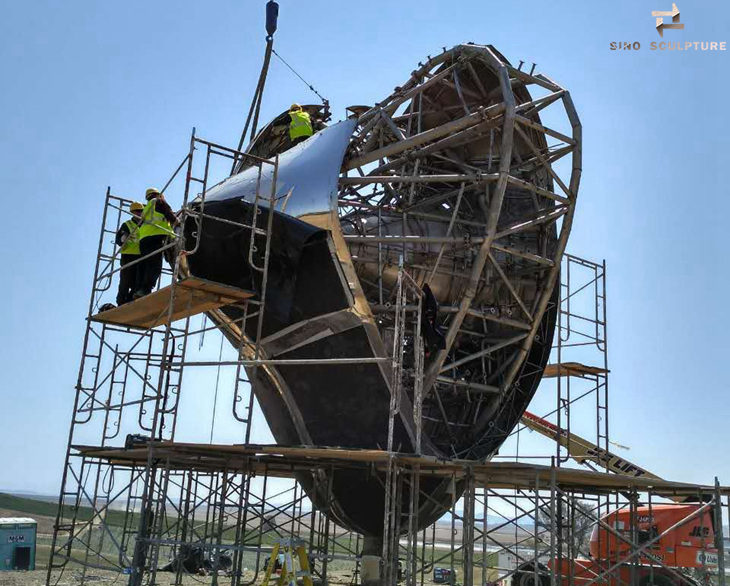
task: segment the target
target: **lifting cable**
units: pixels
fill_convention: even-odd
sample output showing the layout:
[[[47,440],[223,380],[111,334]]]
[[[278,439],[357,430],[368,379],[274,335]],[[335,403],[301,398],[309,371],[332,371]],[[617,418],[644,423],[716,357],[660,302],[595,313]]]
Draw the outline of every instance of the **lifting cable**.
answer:
[[[278,9],[279,7],[276,1],[269,0],[266,5],[266,50],[262,67],[259,78],[246,121],[245,125],[238,144],[237,151],[241,151],[253,118],[253,124],[251,130],[250,140],[252,140],[255,134],[267,75],[273,48],[273,36],[277,29]],[[234,174],[239,163],[239,158],[234,156],[233,164],[231,170],[231,174]]]
[[[261,104],[272,53],[320,99],[324,105],[326,116],[329,111],[329,101],[325,98],[308,82],[280,55],[273,48],[273,36],[277,29],[278,14],[279,4],[273,0],[269,0],[266,5],[266,47],[263,64],[243,131],[238,144],[237,151],[241,152],[250,126],[251,130],[248,141],[252,141],[256,133]],[[241,162],[238,156],[234,156],[231,174],[235,174]]]
[[[316,95],[320,98],[325,105],[329,103],[327,99],[322,96],[313,86],[313,85],[306,81],[297,71],[272,48],[273,54],[277,56],[287,68],[288,68]]]

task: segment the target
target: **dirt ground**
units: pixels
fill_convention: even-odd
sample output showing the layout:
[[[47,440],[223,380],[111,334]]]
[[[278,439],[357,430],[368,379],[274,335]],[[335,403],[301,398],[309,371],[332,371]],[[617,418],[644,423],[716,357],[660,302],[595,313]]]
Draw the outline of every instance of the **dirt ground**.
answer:
[[[46,576],[45,568],[32,571],[22,571],[0,572],[0,586],[45,586]],[[89,570],[86,575],[85,584],[103,586],[126,586],[129,576],[122,574],[100,570]],[[54,586],[81,586],[81,572],[74,570],[66,570],[57,582],[53,582]],[[184,586],[207,586],[211,584],[211,577],[183,576],[182,582]],[[342,572],[335,571],[330,574],[329,584],[349,584],[351,579],[351,573],[346,571]],[[171,573],[158,573],[156,583],[160,586],[167,586],[174,583],[175,575]],[[231,579],[224,577],[219,577],[219,586],[225,586]]]
[[[22,571],[0,572],[0,586],[44,586],[46,581],[47,570],[44,568],[31,571]],[[92,570],[87,572],[86,579],[86,584],[99,584],[99,586],[110,586],[115,583],[121,586],[126,586],[128,578],[128,576],[112,572],[97,570]],[[60,578],[56,575],[57,582],[52,582],[56,586],[79,586],[81,582],[81,572],[76,570],[66,570]],[[160,582],[161,585],[166,582]]]
[[[44,586],[45,584],[47,573],[46,569],[39,569],[31,571],[14,571],[0,572],[0,586]],[[64,575],[56,586],[75,586],[79,584],[79,579],[74,574],[69,572]],[[111,584],[111,576],[106,576],[104,580],[98,582]]]

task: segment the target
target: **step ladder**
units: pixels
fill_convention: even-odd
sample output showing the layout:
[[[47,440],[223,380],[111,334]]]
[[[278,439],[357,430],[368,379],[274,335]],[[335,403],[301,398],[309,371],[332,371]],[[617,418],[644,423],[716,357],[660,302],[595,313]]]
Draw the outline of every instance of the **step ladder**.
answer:
[[[283,561],[281,564],[281,573],[276,582],[277,586],[297,586],[299,577],[302,579],[303,586],[313,586],[307,548],[305,542],[295,539],[284,539],[274,544],[270,557],[267,563],[263,581],[261,586],[268,586],[275,569],[279,556],[283,555]],[[295,560],[298,561],[299,570],[295,570]]]

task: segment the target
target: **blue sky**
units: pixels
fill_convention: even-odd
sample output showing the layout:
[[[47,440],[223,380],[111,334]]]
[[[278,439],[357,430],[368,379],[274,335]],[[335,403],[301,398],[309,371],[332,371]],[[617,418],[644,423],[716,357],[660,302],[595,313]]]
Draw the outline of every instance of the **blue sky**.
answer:
[[[710,482],[715,474],[730,485],[726,440],[730,411],[725,367],[730,355],[726,219],[730,214],[726,184],[730,150],[727,100],[730,53],[651,52],[648,43],[659,40],[650,12],[672,8],[665,0],[620,0],[605,4],[575,0],[555,2],[419,1],[361,3],[282,0],[275,48],[331,101],[335,119],[343,117],[345,105],[374,103],[402,83],[420,60],[446,46],[469,41],[494,44],[513,64],[523,60],[570,89],[584,127],[583,179],[569,250],[578,256],[607,261],[612,437],[632,450],[624,455],[656,473],[678,480]],[[0,95],[0,178],[8,221],[0,234],[4,263],[0,301],[2,329],[0,423],[3,452],[0,487],[55,493],[60,477],[105,187],[121,195],[140,196],[148,185],[162,185],[184,154],[192,125],[205,137],[224,144],[236,144],[260,66],[264,42],[263,1],[1,2],[0,63],[4,83]],[[666,30],[664,40],[730,40],[730,4],[684,0],[679,5],[684,31]],[[316,97],[277,60],[273,60],[261,116],[266,121],[295,101],[316,103]],[[610,51],[611,41],[640,41],[641,51]]]

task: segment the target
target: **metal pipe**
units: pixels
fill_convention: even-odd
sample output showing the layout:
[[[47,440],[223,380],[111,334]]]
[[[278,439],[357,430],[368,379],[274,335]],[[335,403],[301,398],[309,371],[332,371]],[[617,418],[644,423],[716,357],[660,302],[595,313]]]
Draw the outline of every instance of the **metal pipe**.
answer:
[[[413,175],[409,176],[387,175],[368,175],[361,177],[342,177],[338,180],[341,186],[352,185],[364,185],[378,183],[429,183],[433,182],[442,183],[472,181],[478,180],[478,176],[472,175],[448,174],[442,175]]]
[[[344,164],[343,169],[348,170],[363,166],[374,161],[391,157],[402,152],[452,134],[479,123],[488,118],[495,118],[503,112],[505,107],[502,103],[487,107],[483,107],[472,114],[437,127],[430,129],[398,142],[364,154]]]
[[[436,381],[463,388],[469,391],[480,393],[484,393],[497,394],[501,392],[500,388],[492,385],[488,385],[461,380],[459,380],[443,376],[438,376]]]
[[[432,244],[451,244],[456,245],[460,244],[469,247],[473,244],[480,244],[485,241],[485,237],[471,237],[468,241],[464,238],[452,237],[432,237],[415,235],[411,236],[390,236],[348,235],[342,235],[346,241],[361,241],[367,243],[392,243],[396,244],[407,243],[411,243],[415,245]]]
[[[170,367],[193,366],[236,366],[240,364],[247,366],[270,366],[277,365],[284,366],[288,365],[307,366],[355,364],[376,364],[389,362],[391,358],[383,357],[362,357],[360,358],[343,358],[321,359],[270,359],[250,360],[228,361],[197,361],[175,362],[167,363]]]
[[[508,339],[465,357],[443,366],[439,372],[444,372],[467,363],[480,357],[488,355],[507,346],[511,345],[520,341],[526,337],[526,334],[520,334],[520,335],[509,338]]]

